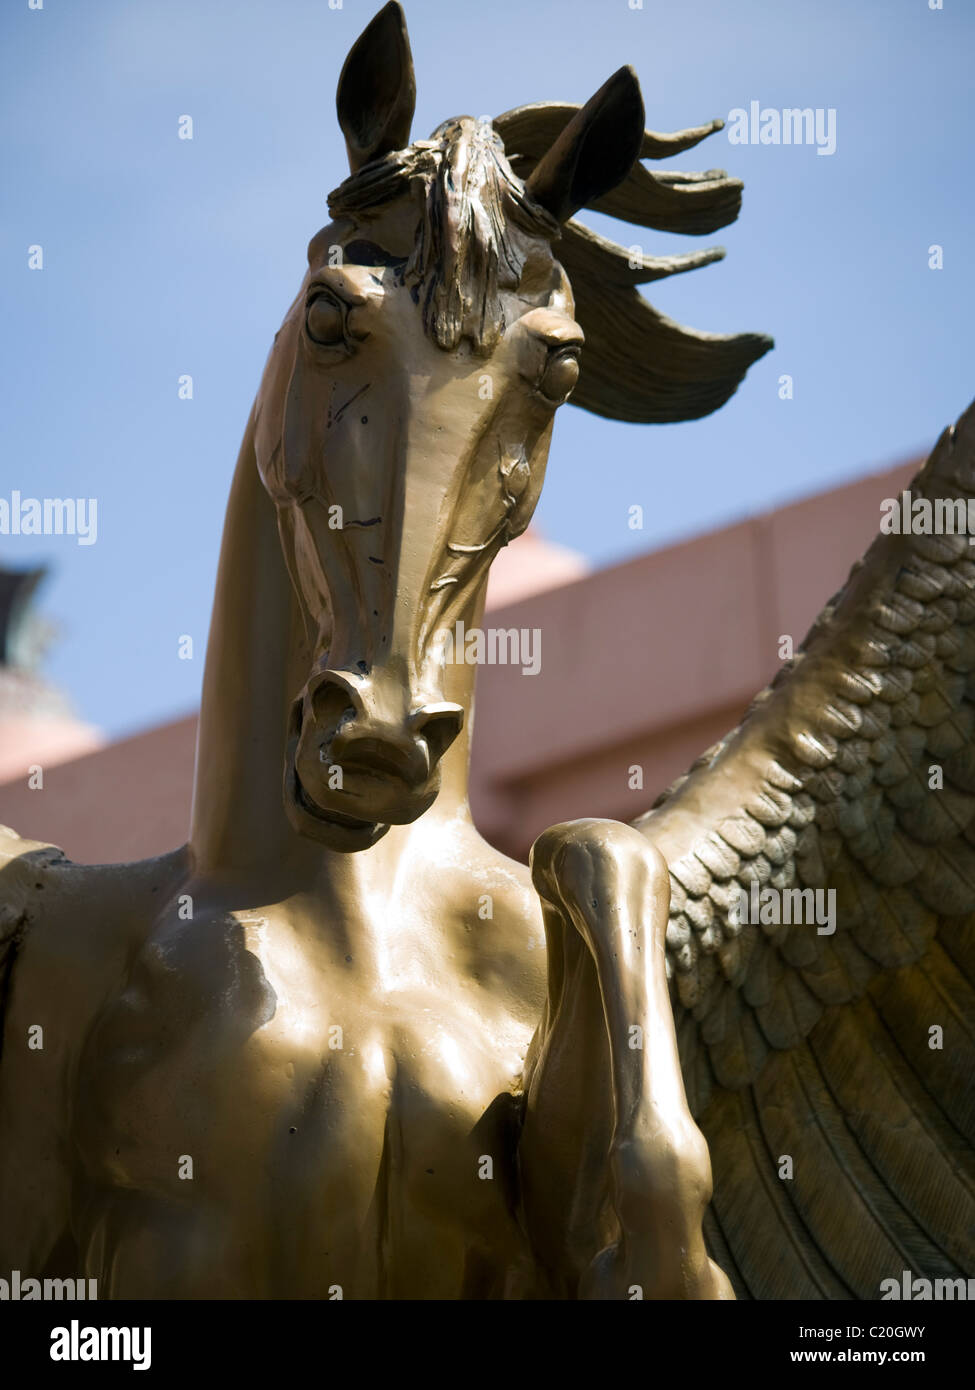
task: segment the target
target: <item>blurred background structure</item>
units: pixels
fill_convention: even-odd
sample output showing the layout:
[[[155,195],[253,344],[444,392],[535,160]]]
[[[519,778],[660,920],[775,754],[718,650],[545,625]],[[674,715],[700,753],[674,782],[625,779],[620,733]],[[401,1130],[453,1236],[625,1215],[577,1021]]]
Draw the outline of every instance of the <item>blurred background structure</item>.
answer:
[[[65,694],[46,681],[39,670],[46,646],[55,635],[33,606],[35,593],[46,574],[41,569],[13,571],[0,567],[0,784],[13,780],[26,784],[32,765],[50,766],[63,763],[99,749],[105,741],[102,733],[77,719]]]

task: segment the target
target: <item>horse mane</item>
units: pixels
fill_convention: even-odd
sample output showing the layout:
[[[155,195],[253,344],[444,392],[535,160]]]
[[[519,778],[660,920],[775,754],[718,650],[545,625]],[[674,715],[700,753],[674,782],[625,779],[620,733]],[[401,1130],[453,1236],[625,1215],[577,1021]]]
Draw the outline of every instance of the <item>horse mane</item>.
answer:
[[[526,255],[526,242],[512,233],[511,223],[530,236],[558,239],[556,253],[572,285],[576,317],[587,337],[579,379],[570,403],[599,415],[635,423],[668,423],[707,416],[731,398],[749,367],[773,346],[773,339],[761,334],[718,335],[690,329],[659,313],[636,287],[723,259],[723,247],[659,258],[609,241],[573,219],[560,226],[526,191],[524,182],[579,107],[571,104],[538,103],[511,109],[489,124],[464,117],[442,123],[429,141],[421,141],[366,164],[328,196],[332,217],[374,211],[419,184],[424,214],[417,243],[403,273],[423,306],[424,326],[441,348],[451,350],[467,337],[478,354],[489,355],[505,327],[500,290],[517,287]],[[594,211],[657,230],[703,236],[737,219],[743,184],[722,171],[652,173],[638,161],[619,186],[587,205]],[[719,120],[671,134],[645,132],[639,159],[663,159],[690,148],[724,126]]]
[[[502,142],[491,126],[463,116],[442,123],[429,141],[419,142],[364,165],[328,196],[331,216],[366,213],[420,185],[423,215],[414,250],[402,272],[418,303],[422,300],[424,328],[443,350],[453,350],[466,337],[479,355],[490,356],[505,329],[502,289],[518,289],[529,245],[516,231],[551,240],[559,235],[559,223],[528,195],[521,180],[510,169]]]
[[[724,404],[738,387],[748,368],[773,346],[772,338],[759,334],[718,335],[692,330],[664,316],[639,294],[638,286],[723,259],[723,247],[667,257],[645,256],[638,247],[626,248],[603,238],[573,219],[563,225],[558,254],[574,291],[577,318],[587,337],[580,377],[570,402],[601,416],[637,423],[667,423],[703,417]],[[590,209],[647,228],[692,235],[705,235],[736,220],[740,209],[743,184],[719,169],[705,172],[649,171],[639,160],[660,160],[687,150],[724,126],[719,120],[670,134],[645,132],[639,158],[625,179],[610,192],[589,204]],[[494,119],[514,170],[525,179],[580,107],[571,104],[537,103],[515,108]]]

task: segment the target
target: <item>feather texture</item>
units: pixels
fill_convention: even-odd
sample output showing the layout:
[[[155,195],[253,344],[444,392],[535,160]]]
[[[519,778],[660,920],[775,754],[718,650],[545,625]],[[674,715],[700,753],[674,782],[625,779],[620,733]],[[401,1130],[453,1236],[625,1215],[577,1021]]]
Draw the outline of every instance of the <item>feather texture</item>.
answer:
[[[878,1298],[884,1277],[965,1277],[975,1269],[975,686],[975,567],[965,535],[881,534],[814,625],[797,656],[755,701],[741,724],[635,823],[667,858],[680,901],[679,949],[668,940],[682,1059],[695,1078],[689,1097],[711,1147],[715,1193],[708,1238],[742,1296]],[[975,409],[974,405],[939,441],[910,491],[930,501],[975,499]],[[788,887],[835,894],[833,932],[808,911],[800,921],[772,920],[736,920],[737,885],[763,893]],[[704,931],[723,968],[717,977],[704,973]],[[702,1049],[711,1063],[705,1085]]]

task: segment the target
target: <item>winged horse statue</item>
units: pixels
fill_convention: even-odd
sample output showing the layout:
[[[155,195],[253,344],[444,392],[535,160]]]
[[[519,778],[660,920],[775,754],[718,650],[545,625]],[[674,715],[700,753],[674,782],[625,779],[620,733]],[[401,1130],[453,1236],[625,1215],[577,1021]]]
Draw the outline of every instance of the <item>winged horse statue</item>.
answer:
[[[477,626],[492,557],[528,524],[542,484],[555,409],[566,400],[614,419],[651,422],[698,418],[723,404],[770,340],[694,333],[655,312],[636,286],[714,261],[720,251],[655,259],[616,246],[571,219],[586,206],[652,228],[701,235],[736,218],[742,186],[722,174],[653,173],[643,165],[692,147],[721,123],[669,135],[648,133],[634,73],[620,69],[585,106],[527,105],[489,122],[458,118],[410,144],[415,87],[403,12],[387,4],[348,54],[337,101],[352,173],[329,197],[330,223],[311,239],[304,281],[277,334],[246,430],[229,498],[206,667],[188,845],[147,863],[89,867],[7,832],[0,876],[0,1265],[43,1276],[96,1278],[102,1298],[870,1298],[903,1269],[946,1280],[972,1270],[975,1029],[975,568],[964,536],[882,535],[745,720],[631,827],[598,818],[554,826],[534,844],[529,871],[480,839],[466,804],[473,668],[447,660],[438,635],[458,619]],[[914,486],[927,499],[968,499],[975,490],[975,414],[942,436]],[[737,905],[750,888],[835,890],[837,930],[744,920]]]

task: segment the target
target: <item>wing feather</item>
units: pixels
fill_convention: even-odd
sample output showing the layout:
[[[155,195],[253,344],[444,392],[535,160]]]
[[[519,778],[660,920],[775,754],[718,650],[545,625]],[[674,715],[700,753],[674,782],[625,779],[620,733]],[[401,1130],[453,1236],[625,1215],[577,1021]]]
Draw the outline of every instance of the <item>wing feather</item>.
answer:
[[[947,1278],[975,1274],[975,561],[966,534],[881,534],[816,622],[796,656],[754,702],[741,725],[699,760],[636,824],[669,860],[673,902],[666,951],[690,1102],[711,1145],[715,1180],[711,1243],[740,1293],[761,1297],[879,1297],[881,1280],[909,1270],[916,1276]],[[932,504],[975,501],[975,404],[941,438],[909,491]],[[802,921],[781,913],[739,922],[733,910],[743,890],[761,902],[768,889],[802,892]],[[782,1155],[793,1157],[794,1177],[780,1177]]]

